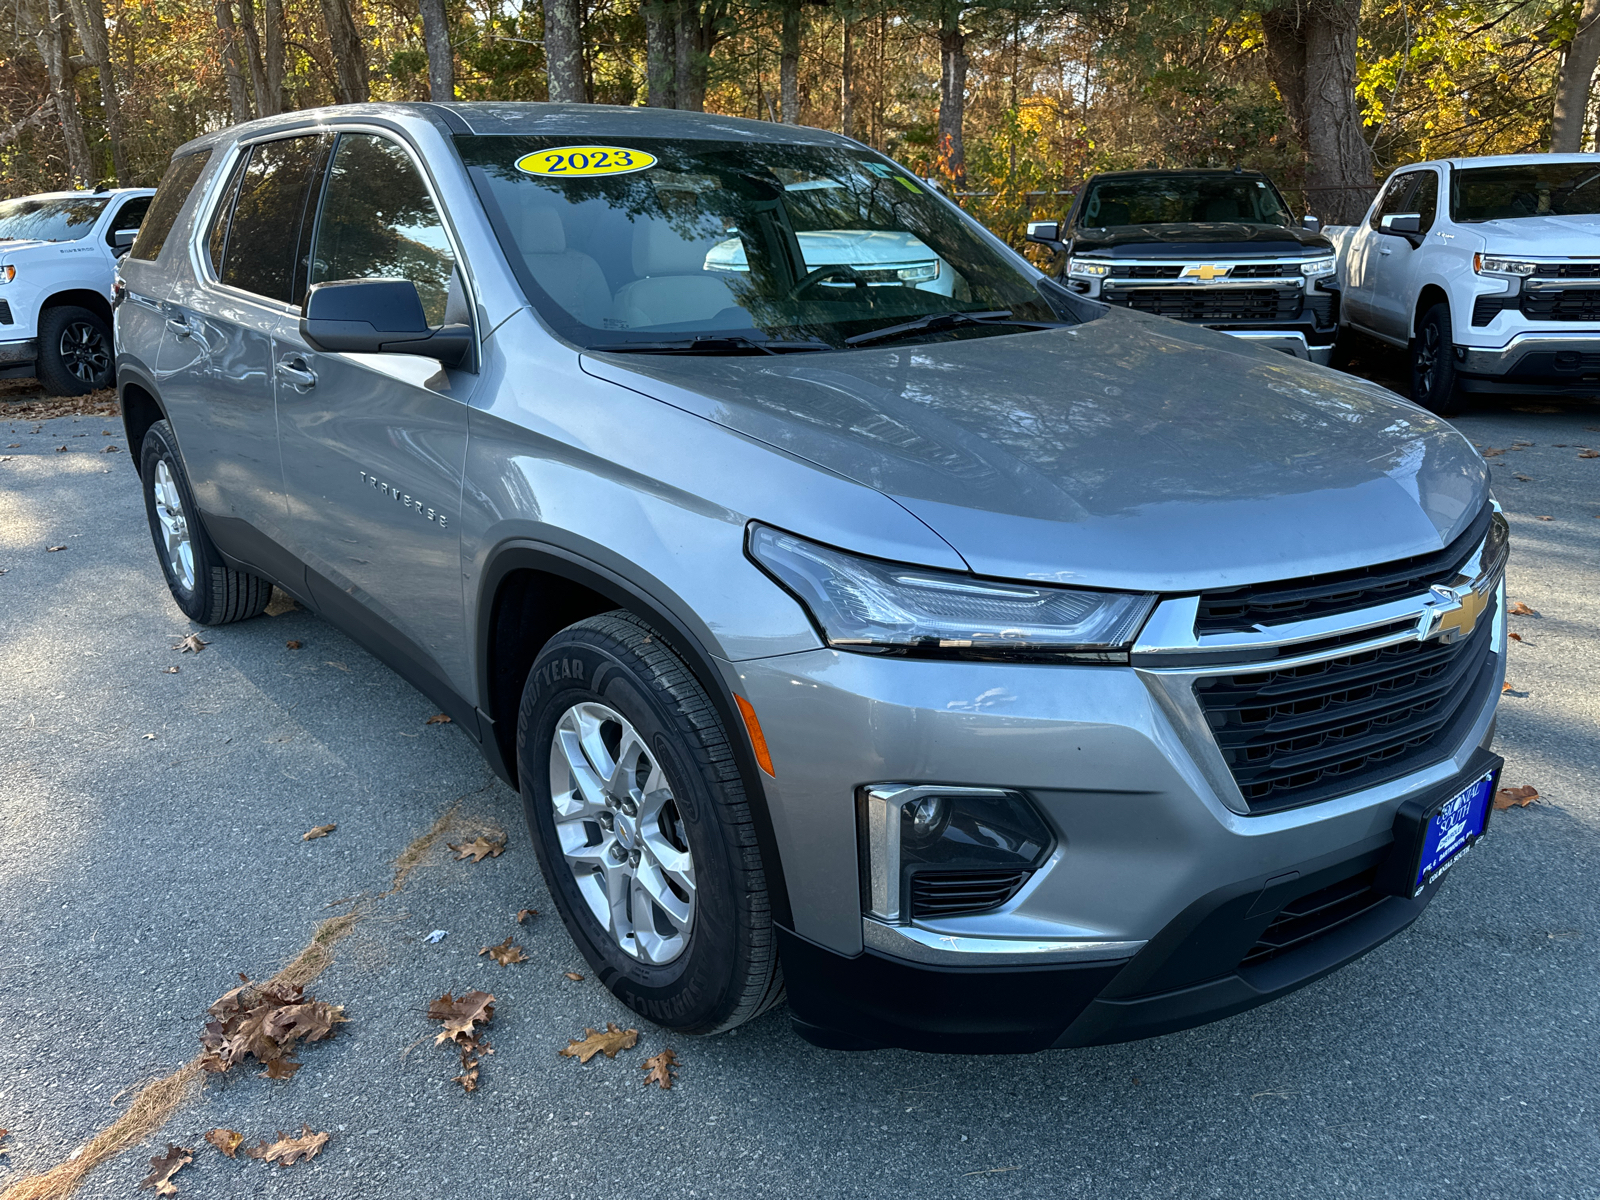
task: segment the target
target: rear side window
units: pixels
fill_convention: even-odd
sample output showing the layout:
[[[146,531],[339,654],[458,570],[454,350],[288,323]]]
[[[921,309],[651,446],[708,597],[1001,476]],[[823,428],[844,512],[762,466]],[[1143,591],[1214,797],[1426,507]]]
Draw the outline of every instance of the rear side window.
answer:
[[[444,324],[454,259],[440,216],[420,175],[403,149],[387,138],[366,134],[345,134],[340,137],[326,188],[311,267],[310,282],[371,278],[405,278],[415,284],[430,326]]]
[[[255,144],[239,176],[220,256],[219,279],[225,284],[283,303],[294,303],[304,288],[299,252],[308,210],[307,203],[319,183],[329,140],[323,135],[308,135]],[[212,230],[215,247],[217,230]]]
[[[173,160],[163,177],[145,219],[140,226],[140,233],[130,252],[130,258],[155,261],[164,247],[184,203],[193,189],[211,155],[211,150],[202,150]]]

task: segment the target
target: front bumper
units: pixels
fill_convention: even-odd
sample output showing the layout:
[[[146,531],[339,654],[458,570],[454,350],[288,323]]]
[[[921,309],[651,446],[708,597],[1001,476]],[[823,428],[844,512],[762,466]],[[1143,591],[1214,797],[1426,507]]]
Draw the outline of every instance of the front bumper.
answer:
[[[1521,332],[1500,348],[1456,347],[1458,379],[1463,390],[1471,392],[1567,394],[1589,396],[1600,393],[1600,330]]]

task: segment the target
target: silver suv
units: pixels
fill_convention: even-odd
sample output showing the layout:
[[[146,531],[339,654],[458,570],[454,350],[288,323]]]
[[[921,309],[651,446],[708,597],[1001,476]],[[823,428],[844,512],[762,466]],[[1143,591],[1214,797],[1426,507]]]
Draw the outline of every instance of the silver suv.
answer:
[[[1503,669],[1505,532],[1480,457],[1450,426],[1381,389],[1200,328],[1092,302],[1047,279],[916,177],[858,142],[819,131],[675,111],[529,104],[347,106],[251,122],[189,143],[177,153],[118,283],[117,377],[161,567],[183,612],[203,624],[254,617],[275,584],[361,642],[441,706],[523,798],[541,868],[569,931],[597,975],[643,1017],[684,1033],[724,1031],[787,998],[797,1031],[823,1047],[995,1052],[1110,1043],[1187,1027],[1268,1001],[1350,961],[1412,923],[1485,828],[1499,760],[1489,750]]]

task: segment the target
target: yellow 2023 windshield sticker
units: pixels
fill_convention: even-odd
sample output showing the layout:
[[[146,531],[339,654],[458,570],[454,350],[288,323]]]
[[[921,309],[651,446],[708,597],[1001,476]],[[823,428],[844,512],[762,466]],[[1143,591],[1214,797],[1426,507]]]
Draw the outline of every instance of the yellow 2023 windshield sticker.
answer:
[[[609,146],[582,145],[553,148],[530,153],[517,160],[515,165],[518,170],[532,175],[554,177],[575,176],[588,177],[629,173],[646,169],[656,164],[655,156],[641,151]]]

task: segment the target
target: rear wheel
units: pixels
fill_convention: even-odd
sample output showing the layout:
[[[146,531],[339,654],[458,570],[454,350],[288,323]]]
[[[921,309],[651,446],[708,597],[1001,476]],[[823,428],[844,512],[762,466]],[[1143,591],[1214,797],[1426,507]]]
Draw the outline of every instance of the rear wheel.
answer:
[[[270,602],[272,584],[264,578],[227,567],[200,523],[194,500],[169,422],[156,422],[145,435],[141,453],[141,475],[148,519],[157,554],[175,602],[190,619],[206,626],[230,623],[259,615]]]
[[[776,1003],[782,992],[765,878],[748,803],[730,739],[706,692],[658,632],[634,615],[618,612],[581,621],[551,638],[532,667],[519,710],[517,754],[521,788],[539,864],[567,929],[597,977],[627,1005],[657,1024],[686,1034],[714,1034],[747,1021]]]
[[[38,325],[36,376],[50,395],[72,396],[111,386],[113,371],[112,334],[106,323],[92,311],[77,306],[61,305],[43,310]]]
[[[1464,404],[1457,383],[1451,321],[1448,305],[1440,302],[1429,309],[1420,321],[1411,346],[1412,368],[1411,398],[1419,405],[1439,415],[1447,417],[1459,414]]]

